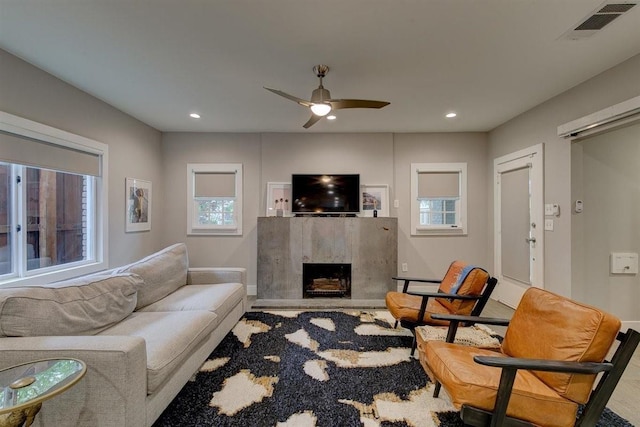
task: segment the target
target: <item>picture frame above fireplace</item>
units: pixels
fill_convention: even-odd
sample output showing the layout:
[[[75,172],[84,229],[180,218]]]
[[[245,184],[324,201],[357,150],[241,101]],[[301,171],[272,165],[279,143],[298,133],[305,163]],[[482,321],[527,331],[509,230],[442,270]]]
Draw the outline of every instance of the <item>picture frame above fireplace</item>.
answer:
[[[267,182],[266,207],[266,217],[273,217],[278,216],[287,217],[291,216],[291,182]]]
[[[376,185],[370,184],[361,186],[361,216],[366,217],[374,217],[374,210],[377,211],[377,217],[389,217],[389,186],[385,184],[380,184]]]

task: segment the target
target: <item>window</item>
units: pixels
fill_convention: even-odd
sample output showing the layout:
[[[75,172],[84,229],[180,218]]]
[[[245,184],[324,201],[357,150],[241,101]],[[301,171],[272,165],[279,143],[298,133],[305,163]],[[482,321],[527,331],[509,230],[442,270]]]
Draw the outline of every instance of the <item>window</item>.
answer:
[[[188,164],[188,210],[188,234],[233,235],[242,235],[242,164]]]
[[[0,284],[23,285],[56,281],[104,269],[106,265],[105,228],[107,215],[104,211],[106,192],[104,183],[107,157],[106,145],[21,118],[0,112]]]
[[[466,163],[415,163],[411,165],[412,174],[411,185],[412,200],[411,213],[412,235],[455,234],[466,234]]]

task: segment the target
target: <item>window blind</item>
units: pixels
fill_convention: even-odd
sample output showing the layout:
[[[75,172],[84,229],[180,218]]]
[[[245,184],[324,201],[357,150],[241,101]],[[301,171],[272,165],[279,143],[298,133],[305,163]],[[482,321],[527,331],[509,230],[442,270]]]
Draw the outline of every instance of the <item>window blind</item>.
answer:
[[[217,173],[207,173],[195,172],[195,181],[194,196],[197,197],[211,198],[218,197],[236,197],[235,182],[236,174],[231,172]]]
[[[418,198],[440,198],[459,197],[460,193],[459,172],[420,172],[418,175]]]
[[[99,155],[17,135],[11,133],[0,131],[0,160],[5,162],[46,169],[83,175],[101,176]]]

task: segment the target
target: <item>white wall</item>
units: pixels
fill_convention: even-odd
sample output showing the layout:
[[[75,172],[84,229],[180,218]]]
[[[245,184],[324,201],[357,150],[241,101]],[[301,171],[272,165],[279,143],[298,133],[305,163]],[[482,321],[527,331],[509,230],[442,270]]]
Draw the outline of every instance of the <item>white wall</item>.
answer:
[[[163,202],[160,139],[160,132],[88,94],[70,85],[0,49],[0,110],[18,116],[54,127],[104,143],[109,146],[109,262],[111,266],[123,265],[160,248],[161,229],[159,225],[162,221],[163,213],[159,208]],[[125,234],[125,177],[130,177],[153,181],[152,231]]]
[[[545,143],[545,203],[559,203],[561,208],[561,216],[555,219],[554,231],[545,233],[545,287],[552,291],[577,298],[593,291],[599,284],[586,282],[573,284],[581,291],[572,289],[571,253],[572,247],[571,222],[571,143],[557,136],[558,126],[636,96],[640,95],[640,54],[617,66],[541,104],[493,130],[489,134],[488,163],[498,157],[538,143]],[[490,199],[488,228],[493,234],[493,194],[490,189],[488,193]],[[614,312],[625,320],[640,320],[640,313]],[[490,238],[488,253],[493,264],[493,243]],[[492,189],[491,175],[488,175],[487,188]]]

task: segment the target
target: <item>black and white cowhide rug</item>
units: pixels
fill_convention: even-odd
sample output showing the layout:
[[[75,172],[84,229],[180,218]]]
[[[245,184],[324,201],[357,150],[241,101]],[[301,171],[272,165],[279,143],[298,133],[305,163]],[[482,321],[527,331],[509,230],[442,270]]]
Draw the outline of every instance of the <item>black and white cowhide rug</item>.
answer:
[[[273,310],[260,312],[248,312],[215,350],[193,379],[188,383],[155,423],[154,427],[175,426],[268,426],[291,427],[338,426],[389,427],[394,426],[434,426],[457,427],[462,425],[457,412],[443,392],[437,400],[432,397],[433,386],[418,361],[408,354],[412,339],[409,332],[400,328],[393,329],[394,320],[387,311],[334,311],[328,312]],[[602,415],[601,426],[632,426],[609,410]]]

